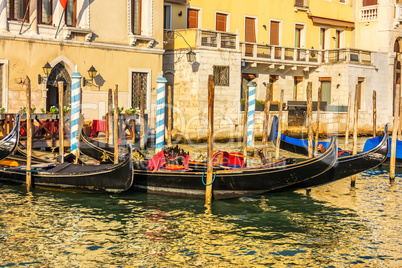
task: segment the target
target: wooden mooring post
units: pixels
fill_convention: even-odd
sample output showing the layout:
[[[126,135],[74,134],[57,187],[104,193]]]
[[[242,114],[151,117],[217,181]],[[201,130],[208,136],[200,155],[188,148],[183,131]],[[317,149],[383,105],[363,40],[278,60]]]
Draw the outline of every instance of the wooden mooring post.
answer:
[[[268,150],[268,139],[269,131],[270,112],[269,114],[271,100],[272,84],[273,83],[268,83],[266,87],[266,97],[264,111],[263,131],[262,136],[262,146],[264,158],[263,159],[263,164],[266,164],[266,159],[269,157],[267,156]]]
[[[361,85],[360,83],[356,85],[355,95],[354,102],[354,112],[353,131],[353,148],[352,153],[353,155],[357,154],[357,146],[358,126],[358,110],[359,112],[358,98],[360,95],[361,89]],[[356,175],[353,175],[351,178],[351,187],[354,188],[356,183]]]
[[[400,98],[401,90],[401,84],[396,84],[395,88],[396,88],[395,92],[394,113],[393,127],[392,136],[391,149],[390,168],[389,173],[390,173],[389,177],[391,182],[394,181],[395,177],[395,173],[396,149],[397,135],[397,131],[399,123]]]
[[[278,118],[278,131],[276,143],[275,154],[275,158],[278,159],[279,159],[280,144],[282,128],[282,119],[283,105],[284,91],[282,88],[280,95],[280,103]]]
[[[168,96],[167,100],[168,104],[167,109],[167,118],[168,116],[167,124],[167,136],[166,140],[167,142],[167,146],[170,147],[172,143],[172,123],[173,117],[172,119],[173,113],[173,105],[172,107],[173,101],[173,89],[171,85],[168,85],[168,90],[167,94]]]
[[[60,163],[64,163],[64,108],[64,82],[59,80],[58,84],[59,102],[59,161]]]
[[[106,117],[105,128],[105,137],[106,143],[108,146],[111,142],[110,141],[110,129],[112,125],[112,117],[111,117],[113,110],[113,97],[112,90],[110,87],[108,90],[108,100]]]
[[[313,131],[312,112],[312,82],[308,82],[307,87],[307,112],[307,128],[308,128],[307,132],[308,136],[308,158],[312,158],[313,156]]]
[[[214,107],[214,76],[209,74],[208,81],[208,135],[207,140],[208,138],[207,157],[207,172],[206,187],[205,206],[210,207],[212,200],[212,195],[213,173],[213,129]]]
[[[315,150],[313,151],[317,152],[319,150],[318,145],[319,134],[320,128],[320,106],[322,95],[322,89],[321,85],[318,89],[318,93],[317,108],[316,128],[315,143]]]
[[[376,122],[377,116],[376,111],[377,113],[376,104],[376,92],[377,91],[373,90],[373,138],[377,137],[376,136]]]
[[[27,154],[26,175],[26,187],[28,191],[30,190],[32,186],[31,175],[31,168],[32,146],[32,130],[31,109],[31,82],[28,76],[27,75],[25,80],[26,90],[26,116],[27,138]]]
[[[114,164],[118,164],[119,149],[118,138],[118,85],[115,85],[115,87],[113,93],[114,113],[114,118],[113,133],[113,137],[114,155]]]
[[[145,149],[145,101],[143,93],[143,89],[141,89],[140,92],[140,148],[141,150]]]
[[[348,100],[347,113],[346,122],[345,139],[345,146],[344,150],[348,150],[349,142],[349,121],[351,108],[351,104],[352,92],[350,91],[348,95]]]

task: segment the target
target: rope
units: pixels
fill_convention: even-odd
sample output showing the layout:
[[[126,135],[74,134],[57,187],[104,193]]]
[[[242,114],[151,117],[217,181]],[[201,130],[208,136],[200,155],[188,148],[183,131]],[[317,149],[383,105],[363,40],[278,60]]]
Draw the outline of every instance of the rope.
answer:
[[[214,174],[212,182],[210,184],[206,184],[204,181],[204,176],[207,171],[205,171],[202,176],[202,182],[204,185],[205,186],[209,186],[213,184],[215,180],[216,176],[216,171]]]

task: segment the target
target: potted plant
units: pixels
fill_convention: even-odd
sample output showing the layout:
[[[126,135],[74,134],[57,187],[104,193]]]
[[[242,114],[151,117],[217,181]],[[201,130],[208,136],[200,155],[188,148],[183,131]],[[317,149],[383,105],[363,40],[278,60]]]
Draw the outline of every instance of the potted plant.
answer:
[[[55,106],[51,106],[49,110],[51,120],[52,119],[57,119],[59,112],[59,108],[58,108]]]
[[[6,115],[4,114],[5,112],[5,108],[4,107],[0,107],[0,120],[4,120]]]
[[[47,114],[45,109],[43,108],[39,109],[41,110],[41,114],[38,114],[36,115],[38,119],[47,119],[49,118],[48,114]]]
[[[125,113],[124,118],[127,119],[134,119],[136,118],[137,108],[132,108],[132,107],[130,108],[125,110]]]
[[[22,107],[20,107],[20,110],[22,110],[23,114],[21,118],[22,119],[26,119],[26,112],[27,114],[26,106]],[[36,109],[35,107],[31,107],[31,114],[35,114],[34,113]],[[31,119],[34,119],[35,117],[36,116],[31,116]]]

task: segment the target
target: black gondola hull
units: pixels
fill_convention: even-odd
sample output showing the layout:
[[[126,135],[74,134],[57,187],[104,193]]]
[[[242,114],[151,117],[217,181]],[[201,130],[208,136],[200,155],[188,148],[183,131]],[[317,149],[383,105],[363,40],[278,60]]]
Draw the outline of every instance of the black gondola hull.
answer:
[[[298,183],[320,175],[329,170],[336,162],[337,155],[336,138],[334,138],[331,147],[321,156],[298,163],[287,165],[274,166],[217,171],[212,185],[213,199],[222,199],[233,198],[272,191]],[[138,191],[150,193],[196,198],[205,198],[205,190],[206,186],[203,182],[203,174],[206,178],[206,173],[200,172],[185,171],[181,172],[167,171],[154,171],[134,170],[135,178],[133,185],[133,189]]]
[[[32,183],[33,187],[38,187],[59,189],[83,192],[121,192],[129,189],[133,182],[133,176],[132,159],[129,154],[124,161],[116,165],[103,165],[93,166],[69,165],[64,171],[52,172],[53,170],[32,172]],[[26,180],[26,174],[24,169],[5,167],[0,167],[0,180],[13,183],[24,184]]]
[[[372,149],[366,152],[362,152],[354,155],[339,157],[335,165],[326,172],[312,179],[300,182],[284,189],[292,188],[295,189],[300,188],[304,188],[322,185],[357,174],[364,171],[380,166],[386,161],[388,153],[389,144],[388,123],[384,130],[384,137],[378,145]],[[280,148],[296,153],[299,152],[303,152],[303,148],[299,146],[287,143],[281,141]],[[297,148],[297,150],[292,150],[293,148]]]

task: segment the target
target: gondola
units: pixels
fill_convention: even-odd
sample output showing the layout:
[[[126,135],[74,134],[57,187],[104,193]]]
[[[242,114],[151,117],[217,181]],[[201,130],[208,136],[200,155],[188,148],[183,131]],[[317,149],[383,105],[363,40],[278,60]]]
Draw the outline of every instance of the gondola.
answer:
[[[15,118],[13,129],[11,130],[9,134],[4,137],[0,142],[0,160],[2,160],[6,158],[12,154],[16,149],[19,142],[20,119],[21,115],[17,114]]]
[[[79,192],[120,192],[128,190],[132,186],[134,176],[133,172],[131,152],[131,146],[128,145],[128,153],[123,161],[118,164],[92,165],[82,165],[65,162],[61,164],[49,163],[35,164],[31,166],[32,178],[32,183],[33,187],[44,188],[48,188],[74,191]],[[26,179],[26,167],[22,166],[14,167],[0,166],[0,180],[9,183],[25,184]]]
[[[233,198],[273,191],[288,186],[316,177],[326,172],[336,163],[337,155],[337,139],[333,136],[330,146],[325,153],[314,158],[309,159],[296,163],[283,165],[269,164],[263,166],[247,168],[234,168],[215,171],[213,176],[212,189],[214,199],[222,199]],[[198,172],[190,170],[166,170],[150,171],[136,168],[134,171],[135,175],[135,179],[133,183],[132,189],[136,191],[159,194],[195,198],[205,198],[205,177],[206,172]]]
[[[388,152],[389,142],[388,135],[389,137],[388,130],[389,124],[386,124],[384,130],[384,134],[379,142],[369,150],[353,155],[340,156],[334,166],[326,172],[313,179],[304,181],[293,185],[287,188],[306,188],[321,185],[341,179],[376,167],[382,164],[386,160]],[[289,144],[289,139],[286,141],[281,139],[280,144],[280,148],[295,153],[304,152],[306,148],[301,148],[293,143],[294,144]],[[303,142],[298,143],[303,145]]]
[[[402,141],[397,139],[396,144],[395,167],[399,169],[402,169]],[[364,145],[363,152],[369,151],[370,150],[375,147],[380,143],[381,143],[384,137],[385,136],[379,136],[381,137],[377,137],[366,140],[365,144]],[[391,151],[391,146],[392,140],[393,139],[389,138],[388,142],[389,146],[387,158],[382,164],[383,167],[389,167],[390,163]]]
[[[90,138],[82,131],[80,133],[80,149],[81,153],[82,153],[104,164],[113,163],[114,159],[114,148],[109,146],[106,144],[102,142],[96,141]]]

